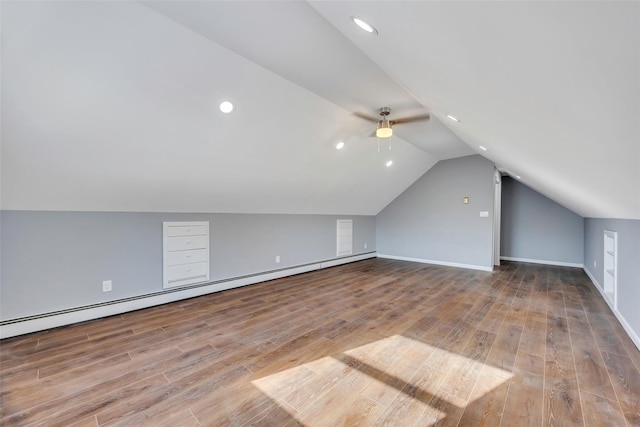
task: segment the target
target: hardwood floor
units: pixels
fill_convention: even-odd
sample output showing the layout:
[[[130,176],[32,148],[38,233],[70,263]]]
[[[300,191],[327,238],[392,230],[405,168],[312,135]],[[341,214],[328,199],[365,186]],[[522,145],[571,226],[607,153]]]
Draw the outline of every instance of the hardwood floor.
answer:
[[[4,426],[42,425],[51,426],[192,426],[204,425],[325,426],[345,425],[434,426],[640,426],[640,354],[581,269],[510,263],[491,273],[380,259],[373,259],[71,326],[0,341],[0,424]]]

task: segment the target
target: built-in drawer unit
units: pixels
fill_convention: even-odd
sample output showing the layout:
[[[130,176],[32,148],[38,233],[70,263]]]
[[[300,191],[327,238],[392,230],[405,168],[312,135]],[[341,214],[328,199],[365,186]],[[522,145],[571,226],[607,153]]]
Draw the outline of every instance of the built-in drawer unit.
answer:
[[[163,222],[163,287],[167,288],[203,282],[210,280],[209,265],[209,222]]]

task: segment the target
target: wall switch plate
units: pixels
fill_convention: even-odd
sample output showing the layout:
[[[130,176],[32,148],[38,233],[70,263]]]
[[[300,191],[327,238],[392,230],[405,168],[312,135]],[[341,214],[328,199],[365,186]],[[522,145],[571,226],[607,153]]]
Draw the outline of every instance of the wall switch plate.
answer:
[[[463,199],[463,203],[465,204],[469,204],[469,197],[464,197]]]
[[[112,291],[112,282],[111,280],[107,280],[102,282],[102,288],[103,292],[108,292]]]
[[[487,217],[489,216],[489,212],[487,211],[480,211],[480,217]]]
[[[364,249],[367,249],[367,243],[364,243]]]
[[[594,260],[593,265],[594,268],[597,268],[597,264],[596,260]]]
[[[278,263],[280,263],[280,256],[276,256],[275,258],[275,262]]]

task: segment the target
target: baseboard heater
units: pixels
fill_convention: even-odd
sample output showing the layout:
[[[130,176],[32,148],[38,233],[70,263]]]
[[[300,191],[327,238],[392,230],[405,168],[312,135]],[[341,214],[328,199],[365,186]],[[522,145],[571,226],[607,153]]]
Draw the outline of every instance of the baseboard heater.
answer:
[[[136,296],[105,302],[7,320],[0,321],[0,339],[6,338],[86,321],[119,314],[222,291],[312,271],[377,257],[376,251],[367,253],[304,264],[252,274],[191,285],[165,289],[158,292]]]

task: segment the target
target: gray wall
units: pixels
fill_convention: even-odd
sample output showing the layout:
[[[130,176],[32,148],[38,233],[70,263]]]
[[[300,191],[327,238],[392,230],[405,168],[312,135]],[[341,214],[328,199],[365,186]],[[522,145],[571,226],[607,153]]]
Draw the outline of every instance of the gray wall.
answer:
[[[636,336],[640,338],[640,220],[609,219],[585,218],[584,229],[584,260],[585,268],[597,281],[601,289],[604,283],[603,261],[604,257],[604,230],[617,231],[618,278],[617,282],[618,292],[618,311],[624,318],[635,332]]]
[[[475,155],[461,158],[440,161],[378,214],[376,218],[377,249],[380,254],[492,268],[492,235],[494,183],[494,164],[482,157]],[[479,211],[489,211],[489,218],[483,218],[479,216]],[[466,205],[462,203],[465,196],[470,197],[470,203]]]
[[[336,258],[336,219],[354,219],[354,254],[375,251],[375,216],[229,214],[78,212],[1,211],[0,226],[3,232],[1,245],[2,257],[0,291],[0,320],[6,320],[162,291],[162,221],[210,221],[211,281],[218,280]],[[113,292],[102,293],[102,280],[113,280]],[[282,258],[280,264],[275,263],[276,254]]]
[[[501,256],[524,259],[562,263],[583,264],[583,245],[584,219],[580,216],[512,178],[505,176],[502,181],[501,243],[500,248]]]

